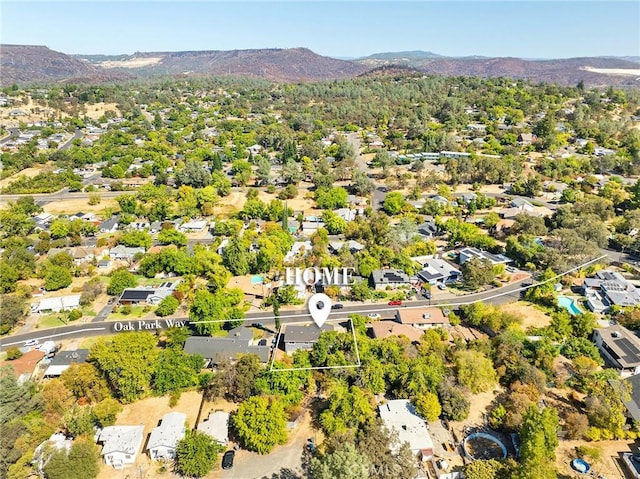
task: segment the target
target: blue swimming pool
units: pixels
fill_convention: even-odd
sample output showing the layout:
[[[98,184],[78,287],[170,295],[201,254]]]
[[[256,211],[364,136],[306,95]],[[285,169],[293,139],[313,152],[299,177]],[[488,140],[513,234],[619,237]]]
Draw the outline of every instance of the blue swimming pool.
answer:
[[[254,275],[252,276],[251,277],[251,284],[262,284],[264,281],[264,277],[261,275]]]
[[[563,296],[558,296],[558,305],[568,310],[570,314],[575,315],[584,313],[578,306],[575,300],[569,297]]]

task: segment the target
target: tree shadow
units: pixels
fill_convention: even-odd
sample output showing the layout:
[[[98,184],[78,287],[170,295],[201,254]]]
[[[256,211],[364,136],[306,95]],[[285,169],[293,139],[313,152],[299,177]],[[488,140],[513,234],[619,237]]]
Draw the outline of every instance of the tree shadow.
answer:
[[[300,475],[288,468],[282,468],[279,472],[275,473],[270,476],[264,476],[260,479],[303,479],[303,476]]]

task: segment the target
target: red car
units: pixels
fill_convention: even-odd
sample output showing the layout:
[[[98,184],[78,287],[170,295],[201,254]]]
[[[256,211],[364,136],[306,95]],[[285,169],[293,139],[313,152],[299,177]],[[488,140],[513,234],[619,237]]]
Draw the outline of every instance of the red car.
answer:
[[[402,305],[402,301],[400,300],[391,300],[393,301],[389,301],[388,304],[390,306],[400,306]]]

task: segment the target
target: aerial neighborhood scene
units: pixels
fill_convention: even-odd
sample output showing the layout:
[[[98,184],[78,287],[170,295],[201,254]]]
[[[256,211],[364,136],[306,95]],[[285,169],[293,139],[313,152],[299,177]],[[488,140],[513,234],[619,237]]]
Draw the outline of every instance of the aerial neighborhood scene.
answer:
[[[304,479],[471,479],[640,478],[640,5],[636,2],[241,2],[46,2],[3,2],[0,54],[0,479]],[[489,19],[505,25],[499,39],[486,30]],[[585,22],[602,26],[597,36],[573,16],[578,11]]]

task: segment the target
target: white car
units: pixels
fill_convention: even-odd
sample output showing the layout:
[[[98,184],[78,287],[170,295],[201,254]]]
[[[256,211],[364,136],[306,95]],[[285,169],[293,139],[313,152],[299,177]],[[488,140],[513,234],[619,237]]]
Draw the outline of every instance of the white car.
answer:
[[[367,316],[368,318],[373,319],[380,319],[380,314],[376,313],[369,313]]]
[[[30,339],[32,340],[27,340],[24,345],[27,346],[35,346],[39,344],[39,341],[36,339]]]

